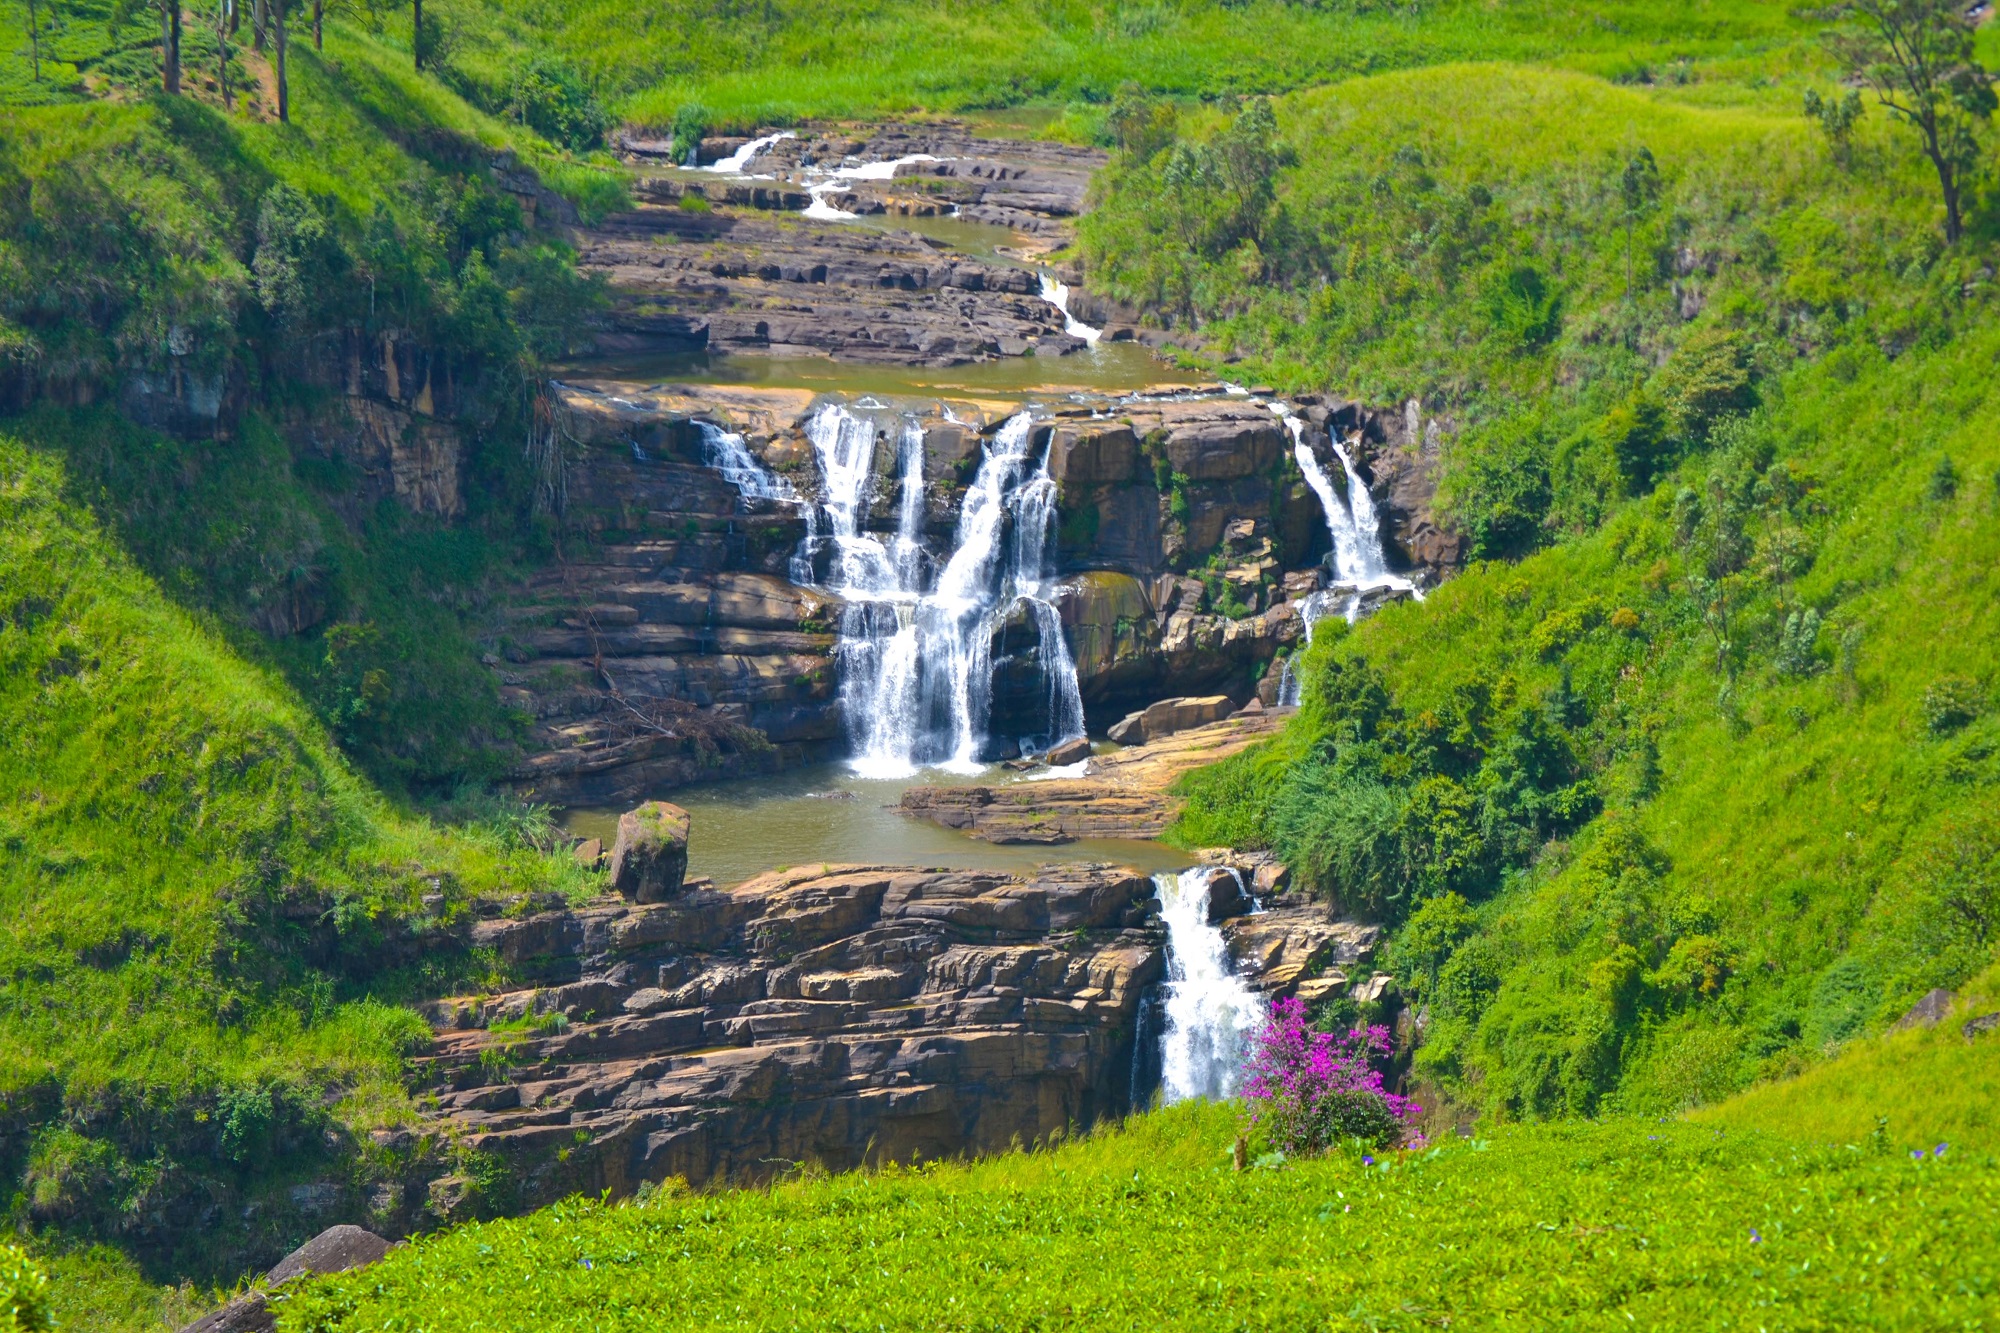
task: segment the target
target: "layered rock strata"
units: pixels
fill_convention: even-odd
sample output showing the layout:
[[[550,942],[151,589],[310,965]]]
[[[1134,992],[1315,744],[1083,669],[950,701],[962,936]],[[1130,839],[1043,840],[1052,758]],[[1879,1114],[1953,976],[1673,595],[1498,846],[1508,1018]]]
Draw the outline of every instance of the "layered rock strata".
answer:
[[[804,428],[817,400],[801,390],[693,389],[585,380],[558,386],[553,400],[564,456],[565,558],[535,575],[515,597],[496,663],[508,700],[534,717],[533,748],[511,779],[538,799],[569,805],[628,804],[658,791],[725,772],[739,775],[833,756],[843,745],[836,660],[839,599],[789,581],[806,525],[798,502],[745,500],[708,462],[701,422],[742,434],[745,449],[804,501],[814,498],[819,482]],[[1172,400],[1095,398],[1056,407],[1035,430],[1059,486],[1060,615],[1089,719],[1100,728],[1164,695],[1206,689],[1242,701],[1277,685],[1269,664],[1302,638],[1301,600],[1326,581],[1312,566],[1328,544],[1317,506],[1279,445],[1283,431],[1267,408],[1218,393]],[[887,534],[897,523],[896,448],[904,420],[914,420],[924,436],[925,522],[932,551],[949,552],[984,437],[1017,408],[1010,403],[928,399],[894,403],[884,410],[864,527]],[[994,627],[993,733],[1031,734],[1048,695],[1036,621],[1021,608]]]
[[[945,366],[1023,355],[1062,356],[1086,346],[1045,300],[1026,259],[1065,242],[1103,153],[1061,145],[978,139],[953,126],[804,130],[772,144],[749,164],[756,180],[679,170],[640,181],[640,206],[580,233],[579,263],[606,275],[615,299],[610,328],[599,349],[616,356],[709,351],[831,355],[845,361]],[[803,218],[817,183],[823,205],[862,217],[955,218],[1011,230],[1014,242],[970,256],[941,235]],[[628,135],[620,144],[629,160],[666,164],[666,144]],[[742,139],[710,139],[698,158],[709,165],[743,147]],[[880,176],[833,178],[827,173],[861,163],[882,164]],[[1107,330],[1113,339],[1137,336],[1130,325]]]
[[[697,880],[667,902],[640,904],[619,898],[473,923],[468,941],[539,985],[433,1003],[434,1045],[416,1064],[450,1133],[466,1150],[506,1164],[504,1192],[483,1191],[468,1177],[438,1181],[431,1193],[447,1216],[526,1208],[576,1192],[627,1194],[650,1180],[753,1181],[810,1161],[832,1168],[987,1152],[1050,1138],[1124,1112],[1151,1096],[1135,1054],[1142,998],[1162,975],[1164,939],[1149,878],[1102,865],[1053,867],[1029,876],[843,865],[774,872],[727,891]],[[1286,994],[1312,977],[1355,971],[1375,944],[1372,929],[1333,922],[1320,907],[1282,899],[1273,910],[1227,923],[1253,985]]]

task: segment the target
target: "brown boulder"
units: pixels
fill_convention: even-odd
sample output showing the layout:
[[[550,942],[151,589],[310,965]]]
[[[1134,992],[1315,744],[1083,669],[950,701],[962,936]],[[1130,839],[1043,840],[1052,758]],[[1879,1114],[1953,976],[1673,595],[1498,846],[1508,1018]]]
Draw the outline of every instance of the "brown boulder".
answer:
[[[610,864],[611,884],[622,895],[638,903],[656,903],[675,897],[681,892],[687,865],[687,853],[691,819],[686,811],[670,803],[655,801],[646,803],[621,816]]]
[[[1085,738],[1080,737],[1055,745],[1043,755],[1044,762],[1053,767],[1066,766],[1080,762],[1089,758],[1092,752],[1090,742]]]

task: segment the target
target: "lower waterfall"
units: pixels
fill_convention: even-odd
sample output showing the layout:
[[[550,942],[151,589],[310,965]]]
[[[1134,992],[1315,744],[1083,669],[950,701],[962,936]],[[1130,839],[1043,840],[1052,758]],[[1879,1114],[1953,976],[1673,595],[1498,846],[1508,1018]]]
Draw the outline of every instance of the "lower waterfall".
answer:
[[[1235,1096],[1251,1034],[1266,1018],[1266,1004],[1235,973],[1222,932],[1209,921],[1211,878],[1222,871],[1215,867],[1199,866],[1179,873],[1154,875],[1157,896],[1168,935],[1161,1093],[1166,1104],[1197,1098],[1224,1099]]]

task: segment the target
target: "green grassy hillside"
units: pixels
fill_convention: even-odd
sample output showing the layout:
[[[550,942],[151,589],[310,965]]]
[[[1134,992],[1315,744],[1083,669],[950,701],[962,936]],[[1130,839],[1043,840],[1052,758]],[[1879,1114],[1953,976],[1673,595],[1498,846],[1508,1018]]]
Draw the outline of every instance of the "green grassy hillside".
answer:
[[[489,965],[436,935],[478,892],[565,888],[574,873],[500,831],[447,833],[388,809],[279,678],[238,658],[210,627],[168,602],[83,509],[66,500],[61,457],[0,435],[0,727],[10,739],[0,756],[0,1164],[18,1190],[10,1211],[59,1246],[63,1237],[115,1238],[162,1273],[231,1277],[245,1258],[284,1249],[314,1228],[287,1200],[291,1184],[330,1178],[352,1189],[395,1172],[397,1163],[367,1152],[367,1130],[409,1118],[400,1058],[425,1025],[396,1003],[480,973]]]
[[[280,1308],[283,1333],[355,1333],[420,1326],[495,1330],[731,1329],[1147,1329],[1537,1327],[1932,1329],[1979,1322],[1996,1296],[2000,1178],[1988,1149],[1961,1146],[1934,1160],[1866,1147],[1806,1148],[1773,1136],[1684,1125],[1612,1122],[1510,1130],[1369,1162],[1351,1154],[1230,1169],[1231,1108],[1190,1106],[1152,1114],[1076,1144],[979,1163],[805,1180],[760,1192],[656,1198],[611,1208],[578,1199],[525,1219],[469,1227],[413,1244],[367,1272],[321,1283]]]
[[[443,80],[492,112],[518,111],[531,60],[545,77],[566,66],[601,104],[625,119],[666,127],[683,116],[740,127],[803,118],[1075,103],[1072,131],[1090,132],[1117,88],[1129,82],[1185,98],[1289,89],[1384,69],[1466,59],[1559,59],[1606,73],[1645,78],[1687,60],[1735,52],[1795,37],[1801,26],[1782,6],[1742,1],[1671,8],[1635,3],[1593,6],[1588,13],[1538,0],[1415,6],[1182,3],[1029,4],[1008,0],[961,4],[769,1],[756,5],[670,4],[635,10],[594,0],[500,6],[436,0],[424,7],[426,57]],[[31,76],[24,12],[1,18],[0,99],[56,102],[77,96],[90,81],[141,82],[158,71],[143,22],[113,26],[110,0],[69,0],[41,82]],[[409,60],[412,36],[409,6],[363,7],[358,23]],[[214,39],[190,24],[190,66],[214,61]],[[305,45],[304,23],[295,18],[295,43]]]
[[[1392,402],[1419,396],[1455,430],[1443,448],[1443,502],[1485,559],[1429,597],[1318,641],[1302,714],[1279,742],[1190,779],[1185,842],[1275,846],[1316,889],[1400,925],[1396,965],[1429,1024],[1417,1071],[1452,1096],[1506,1115],[1675,1110],[1802,1066],[1990,960],[2000,876],[1994,707],[2000,464],[1987,363],[2000,346],[1985,234],[1944,249],[1932,189],[1903,130],[1865,119],[1844,162],[1795,110],[1800,83],[1768,91],[1710,69],[1685,86],[1630,90],[1580,76],[1487,65],[1392,75],[1283,99],[1273,127],[1209,116],[1121,157],[1086,248],[1113,285],[1234,341],[1246,375]],[[1179,179],[1260,153],[1263,185],[1178,215]]]

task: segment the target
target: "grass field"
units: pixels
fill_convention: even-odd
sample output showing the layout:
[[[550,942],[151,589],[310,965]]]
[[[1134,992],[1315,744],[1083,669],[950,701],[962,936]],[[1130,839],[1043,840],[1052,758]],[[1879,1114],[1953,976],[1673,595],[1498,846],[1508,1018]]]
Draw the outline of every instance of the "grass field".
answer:
[[[978,1163],[800,1181],[768,1190],[672,1197],[610,1208],[578,1199],[524,1219],[464,1228],[412,1245],[368,1272],[325,1282],[282,1307],[282,1333],[477,1327],[485,1330],[1162,1328],[1826,1328],[1927,1329],[1980,1326],[2000,1296],[2000,1169],[1988,1144],[1961,1143],[1921,1160],[1871,1143],[1810,1148],[1770,1135],[1682,1124],[1618,1121],[1511,1129],[1367,1162],[1353,1155],[1263,1165],[1239,1175],[1227,1162],[1237,1116],[1230,1106],[1188,1106],[1150,1114],[1072,1145]]]

